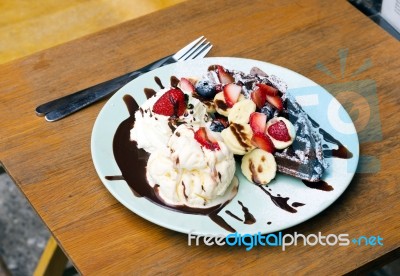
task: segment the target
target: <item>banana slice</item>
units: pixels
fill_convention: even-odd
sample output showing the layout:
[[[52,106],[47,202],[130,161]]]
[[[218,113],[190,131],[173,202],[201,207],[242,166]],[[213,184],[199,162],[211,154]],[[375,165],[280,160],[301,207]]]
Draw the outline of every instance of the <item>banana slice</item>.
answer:
[[[216,112],[228,118],[231,108],[227,106],[223,92],[218,92],[214,97],[214,104]],[[241,94],[238,99],[238,103],[239,102],[246,99],[245,98],[244,95]]]
[[[244,155],[242,159],[241,168],[242,172],[246,178],[250,181],[259,185],[268,184],[271,180],[275,178],[276,174],[277,166],[274,156],[270,153],[258,148]]]
[[[249,122],[249,118],[251,114],[252,113],[256,111],[256,105],[253,101],[249,99],[245,99],[236,103],[231,109],[229,113],[228,118],[229,123],[246,124],[250,123]]]
[[[253,150],[256,147],[251,143],[251,139],[253,135],[253,132],[249,124],[240,124],[232,123],[228,128],[224,129],[221,133],[222,138],[223,138],[225,143],[231,151],[235,154],[239,155],[243,155]]]

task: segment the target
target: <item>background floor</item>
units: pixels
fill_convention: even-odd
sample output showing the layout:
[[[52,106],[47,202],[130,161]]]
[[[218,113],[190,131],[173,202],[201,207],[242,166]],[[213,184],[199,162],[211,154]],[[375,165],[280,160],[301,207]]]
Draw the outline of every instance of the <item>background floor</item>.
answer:
[[[9,270],[15,275],[31,275],[35,268],[39,258],[45,246],[50,235],[40,219],[36,215],[27,201],[26,201],[17,187],[12,181],[6,173],[0,174],[0,254]]]

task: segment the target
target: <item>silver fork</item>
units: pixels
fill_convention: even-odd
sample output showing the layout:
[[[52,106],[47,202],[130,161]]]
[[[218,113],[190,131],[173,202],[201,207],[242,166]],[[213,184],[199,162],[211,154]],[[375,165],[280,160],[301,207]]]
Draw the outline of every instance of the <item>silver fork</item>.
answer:
[[[203,35],[187,45],[183,48],[173,55],[168,56],[149,64],[142,68],[113,79],[79,91],[41,105],[36,108],[36,114],[39,116],[45,116],[47,121],[55,121],[63,118],[107,96],[112,94],[129,82],[142,74],[163,66],[169,64],[180,61],[196,59],[205,57],[207,53],[211,50],[212,46]]]

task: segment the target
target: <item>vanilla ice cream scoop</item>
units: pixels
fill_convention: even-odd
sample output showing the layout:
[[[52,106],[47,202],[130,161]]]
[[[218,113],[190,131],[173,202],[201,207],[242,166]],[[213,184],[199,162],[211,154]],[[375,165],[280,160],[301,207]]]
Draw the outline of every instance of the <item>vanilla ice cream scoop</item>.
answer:
[[[168,142],[166,147],[163,147],[155,151],[150,155],[147,165],[147,178],[150,185],[155,188],[158,195],[166,204],[175,206],[182,205],[195,208],[209,208],[221,204],[234,197],[237,192],[238,180],[234,177],[235,169],[235,161],[232,153],[218,135],[214,136],[219,145],[219,149],[211,150],[203,146],[194,138],[196,129],[184,124],[176,129]]]
[[[208,122],[209,118],[204,104],[197,99],[188,94],[188,103],[187,108],[183,115],[178,117],[176,120],[171,120],[170,116],[161,115],[153,112],[153,106],[162,95],[170,89],[164,89],[159,91],[156,95],[146,100],[135,114],[135,123],[130,133],[130,138],[138,143],[136,147],[141,148],[150,153],[166,146],[170,137],[177,126],[181,124],[187,124],[190,126],[199,126]]]

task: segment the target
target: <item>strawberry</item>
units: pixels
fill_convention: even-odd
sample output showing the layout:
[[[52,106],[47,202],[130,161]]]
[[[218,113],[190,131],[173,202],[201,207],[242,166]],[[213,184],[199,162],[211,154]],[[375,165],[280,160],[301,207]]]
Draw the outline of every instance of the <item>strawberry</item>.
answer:
[[[194,137],[202,146],[213,151],[218,150],[220,150],[220,147],[218,143],[214,138],[211,131],[204,127],[201,127],[195,132]]]
[[[287,128],[285,123],[283,121],[279,120],[279,121],[269,126],[267,130],[268,134],[273,138],[280,141],[284,141],[285,142],[290,141],[291,137],[290,136]]]
[[[223,93],[225,100],[226,103],[228,107],[231,107],[237,102],[241,92],[241,86],[237,85],[233,83],[232,83],[225,85],[223,88]]]
[[[253,132],[253,133],[260,132],[264,133],[265,132],[267,116],[264,113],[254,112],[250,115],[249,123]]]
[[[227,84],[232,83],[234,82],[234,78],[227,72],[226,71],[223,66],[217,65],[217,74],[219,79],[222,84]]]
[[[265,92],[261,89],[260,88],[256,88],[251,94],[250,97],[253,101],[256,104],[257,108],[261,109],[264,105],[266,100],[266,96]]]
[[[173,88],[165,93],[157,100],[153,106],[153,112],[157,114],[168,116],[173,116],[178,117],[184,114],[186,107],[185,95],[181,90]]]
[[[188,94],[193,94],[195,90],[195,88],[193,84],[187,79],[182,77],[179,83],[179,88],[184,92]]]
[[[282,100],[279,96],[273,96],[267,95],[266,98],[267,101],[280,111],[284,110],[283,109],[283,105]]]
[[[274,154],[275,148],[269,136],[264,133],[260,132],[256,132],[257,133],[254,133],[251,142],[252,140],[253,145],[261,149]]]
[[[261,89],[266,95],[273,96],[277,96],[278,94],[278,89],[275,88],[266,84],[260,83],[257,84],[257,85],[259,89]]]

